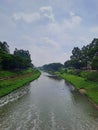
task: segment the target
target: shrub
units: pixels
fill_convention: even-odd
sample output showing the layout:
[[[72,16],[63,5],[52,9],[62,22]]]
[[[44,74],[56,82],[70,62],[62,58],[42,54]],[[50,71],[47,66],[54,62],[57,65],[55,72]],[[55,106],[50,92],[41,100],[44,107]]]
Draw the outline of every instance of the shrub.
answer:
[[[80,76],[84,78],[87,78],[88,72],[86,71],[81,71]]]
[[[98,82],[98,72],[88,72],[86,78],[89,80]]]

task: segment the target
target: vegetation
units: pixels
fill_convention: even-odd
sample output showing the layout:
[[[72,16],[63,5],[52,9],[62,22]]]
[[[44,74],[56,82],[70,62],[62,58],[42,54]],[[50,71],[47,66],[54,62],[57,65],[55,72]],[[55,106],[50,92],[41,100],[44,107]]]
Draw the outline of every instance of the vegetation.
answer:
[[[72,56],[70,58],[70,60],[69,60],[64,63],[64,67],[66,68],[71,67],[75,69],[91,69],[92,66],[92,69],[97,70],[98,70],[98,39],[94,39],[91,43],[86,46],[83,46],[81,49],[77,47],[74,47],[72,51]]]
[[[47,64],[41,67],[40,68],[40,69],[51,72],[59,71],[63,66],[61,63],[50,63],[52,64]]]
[[[55,73],[71,83],[72,84],[79,90],[79,89],[83,89],[85,90],[85,94],[97,104],[98,104],[98,39],[94,39],[91,43],[86,46],[83,46],[81,49],[77,47],[74,47],[72,51],[72,56],[71,54],[70,60],[66,61],[63,66],[61,63],[55,63],[47,64],[39,68],[46,71]],[[29,67],[33,67],[33,65],[31,62],[31,60],[30,55],[28,50],[24,50],[22,49],[18,50],[17,48],[15,49],[14,54],[10,54],[10,52],[8,44],[5,42],[0,42],[0,86],[0,96],[6,95],[8,93],[14,90],[39,77],[40,73],[39,71],[33,69],[28,69]]]
[[[0,74],[0,77],[2,73],[3,74],[2,78],[5,78],[6,76],[6,79],[0,80],[0,97],[1,97],[13,91],[14,90],[15,90],[23,86],[36,79],[40,76],[40,72],[37,70],[29,68],[29,69],[21,71],[15,72],[4,71],[6,72],[2,71]]]
[[[64,64],[64,69],[63,73],[62,71],[57,72],[56,74],[60,76],[75,86],[78,90],[83,89],[85,90],[85,94],[95,103],[98,104],[98,39],[94,39],[91,43],[86,46],[83,46],[81,49],[77,47],[74,47],[72,51],[72,56],[71,54],[70,60],[66,61]]]
[[[10,54],[9,46],[8,46],[7,42],[0,42],[0,97],[1,97],[11,92],[16,89],[21,87],[33,80],[39,77],[40,76],[40,72],[37,70],[35,70],[33,64],[32,65],[31,60],[30,55],[28,50],[19,49],[21,50],[15,49],[14,54]]]
[[[5,42],[0,42],[0,69],[3,70],[1,69],[6,70],[18,70],[25,69],[29,67],[30,67],[34,66],[32,65],[30,55],[28,50],[24,50],[20,49],[21,50],[15,49],[14,54],[10,54],[9,47],[7,43]]]
[[[62,74],[59,72],[55,73],[69,82],[77,88],[78,90],[83,89],[85,90],[85,94],[95,103],[98,104],[98,82],[93,82],[89,80],[86,80],[85,78],[70,74],[66,73]]]
[[[77,47],[74,47],[72,51],[72,55],[70,56],[70,60],[69,60],[64,63],[64,67],[62,64],[59,68],[58,65],[59,64],[51,64],[45,65],[44,64],[43,69],[47,71],[51,71],[57,75],[63,78],[72,84],[79,90],[81,89],[84,90],[86,96],[87,95],[94,103],[98,104],[98,39],[94,39],[91,43],[86,46],[83,46],[81,49]]]

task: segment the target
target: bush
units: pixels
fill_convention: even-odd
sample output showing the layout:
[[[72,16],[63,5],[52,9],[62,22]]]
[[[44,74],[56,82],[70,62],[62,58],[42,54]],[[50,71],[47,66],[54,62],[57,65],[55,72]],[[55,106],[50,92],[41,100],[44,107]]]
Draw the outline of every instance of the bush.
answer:
[[[88,72],[86,78],[89,80],[98,82],[98,72]]]
[[[79,69],[68,68],[67,71],[67,73],[75,75],[80,76],[81,70]]]
[[[81,71],[81,72],[80,76],[84,78],[87,78],[88,72],[86,71]]]
[[[72,74],[74,74],[74,70],[72,68],[68,68],[67,71],[67,73]]]

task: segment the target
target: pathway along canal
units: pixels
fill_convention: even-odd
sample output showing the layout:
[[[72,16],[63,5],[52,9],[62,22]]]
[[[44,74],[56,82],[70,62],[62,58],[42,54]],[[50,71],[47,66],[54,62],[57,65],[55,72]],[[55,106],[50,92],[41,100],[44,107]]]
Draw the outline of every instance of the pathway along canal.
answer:
[[[59,79],[58,77],[50,75],[46,73],[42,73],[41,77],[37,80],[22,88],[0,99],[0,130],[98,130],[98,112],[87,100],[84,96],[75,91],[73,87],[67,83],[62,79]]]

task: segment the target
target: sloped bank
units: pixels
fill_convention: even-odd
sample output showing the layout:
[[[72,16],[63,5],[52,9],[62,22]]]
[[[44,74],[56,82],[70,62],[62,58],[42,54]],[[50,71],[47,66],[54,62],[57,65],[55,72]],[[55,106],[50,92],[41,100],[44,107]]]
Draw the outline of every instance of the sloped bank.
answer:
[[[22,87],[32,81],[38,78],[40,78],[38,77],[42,74],[37,70],[31,69],[23,71],[17,73],[16,71],[16,74],[12,76],[10,74],[10,76],[3,79],[3,77],[1,81],[0,79],[0,97],[2,97],[6,95],[19,88]]]
[[[98,109],[98,82],[93,82],[88,80],[84,80],[86,79],[78,76],[67,74],[66,73],[62,74],[58,72],[56,74],[70,83],[78,90],[79,90],[79,91],[81,94],[85,94],[91,103]]]

